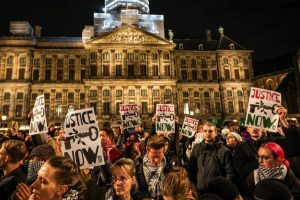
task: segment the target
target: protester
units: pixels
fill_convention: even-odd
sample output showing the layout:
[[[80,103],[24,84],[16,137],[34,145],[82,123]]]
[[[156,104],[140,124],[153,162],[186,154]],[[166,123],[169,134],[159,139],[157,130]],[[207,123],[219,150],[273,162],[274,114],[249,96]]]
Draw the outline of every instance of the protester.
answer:
[[[165,141],[163,137],[155,135],[150,137],[147,143],[146,150],[147,152],[136,167],[137,171],[137,175],[138,183],[140,190],[143,194],[144,198],[151,198],[155,199],[162,198],[161,194],[162,184],[164,177],[164,175],[170,171],[170,168],[168,164],[164,154],[165,150]]]
[[[218,176],[222,176],[226,177],[229,181],[234,181],[235,177],[234,167],[233,166],[231,152],[221,143],[216,141],[215,139],[217,135],[215,125],[209,122],[205,122],[203,125],[204,140],[200,143],[194,146],[190,160],[189,167],[189,175],[190,179],[197,187],[198,192],[201,193],[207,191],[207,185],[209,181]]]
[[[25,155],[27,151],[26,148],[25,143],[17,140],[8,140],[4,142],[3,142],[1,146],[0,153],[0,170],[1,168],[0,177],[0,194],[1,199],[8,199],[12,194],[15,190],[18,183],[25,183],[26,179],[26,175],[25,175],[20,167],[21,162]]]
[[[130,159],[122,158],[117,161],[111,166],[112,182],[112,188],[109,189],[105,196],[105,200],[120,200],[118,199],[127,200],[141,200],[141,196],[139,196],[138,187],[138,185],[135,174],[135,165],[133,161]]]
[[[29,158],[28,171],[26,183],[29,185],[31,185],[37,178],[38,172],[39,170],[44,164],[48,159],[56,155],[54,149],[48,144],[43,144],[45,145],[41,145],[34,148],[30,154]]]
[[[247,127],[247,132],[249,133],[250,137],[249,139],[246,139],[246,141],[238,144],[236,146],[233,156],[234,165],[237,172],[238,173],[240,182],[239,185],[244,185],[246,184],[246,180],[248,176],[253,170],[258,168],[258,163],[256,157],[258,150],[262,144],[267,142],[271,140],[269,137],[265,136],[264,131],[261,129]],[[278,106],[277,113],[281,122],[285,129],[287,133],[288,132],[287,128],[289,128],[288,122],[286,121],[286,117],[287,111],[284,107],[280,106]],[[246,191],[241,191],[242,193],[246,193]],[[288,137],[288,134],[285,135]]]
[[[255,187],[260,181],[270,178],[279,180],[286,185],[293,194],[300,196],[300,180],[296,178],[293,172],[289,167],[289,162],[286,160],[283,149],[277,144],[272,142],[267,142],[269,143],[262,144],[258,152],[257,156],[259,167],[250,173],[247,179],[247,187],[245,190],[249,192],[247,196],[251,197]]]
[[[209,193],[218,195],[220,197],[227,200],[243,200],[243,199],[237,187],[231,182],[224,177],[218,176],[220,177],[216,177],[210,181],[209,181],[208,185],[208,189]]]
[[[264,179],[257,184],[254,191],[254,200],[262,200],[260,199],[267,200],[294,200],[294,199],[288,187],[284,184],[277,180],[271,179]]]
[[[162,186],[162,193],[164,200],[196,200],[196,190],[188,178],[188,175],[184,168],[175,168],[165,176]]]
[[[227,134],[226,139],[226,144],[227,148],[232,152],[232,155],[234,151],[237,144],[237,143],[242,142],[243,139],[242,138],[240,135],[234,132],[231,132]]]
[[[51,200],[55,199],[58,200],[69,200],[84,199],[84,192],[85,188],[82,182],[80,174],[78,169],[76,165],[70,158],[59,156],[54,156],[49,159],[41,168],[38,173],[38,177],[36,181],[31,185],[32,191],[30,195],[30,199]],[[18,200],[23,200],[28,199],[28,190],[20,186],[19,190],[20,192],[16,195],[22,194],[22,196],[18,196]]]
[[[120,127],[115,126],[113,127],[112,128],[114,137],[113,135],[113,141],[117,149],[119,149],[121,152],[124,151],[124,137],[122,133],[121,135],[121,131]]]

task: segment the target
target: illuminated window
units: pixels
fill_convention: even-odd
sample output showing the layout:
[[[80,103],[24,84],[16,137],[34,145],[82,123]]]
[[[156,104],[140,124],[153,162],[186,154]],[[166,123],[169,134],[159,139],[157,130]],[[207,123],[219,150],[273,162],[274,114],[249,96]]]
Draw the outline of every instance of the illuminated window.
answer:
[[[33,58],[33,63],[35,67],[38,67],[40,64],[40,59],[36,58],[34,60]]]
[[[105,60],[109,60],[110,58],[110,56],[108,52],[106,52],[102,54],[102,59]]]
[[[233,63],[235,66],[239,64],[239,62],[237,58],[234,58],[233,61]]]
[[[158,90],[153,90],[153,96],[159,96],[160,95],[160,91]]]
[[[26,64],[26,58],[25,57],[21,57],[19,61],[19,65],[21,66],[25,66]]]
[[[7,65],[12,66],[13,64],[13,56],[9,56],[7,59]]]
[[[184,114],[189,114],[189,103],[185,102],[187,103],[184,103]]]
[[[134,53],[128,53],[127,55],[127,59],[130,60],[134,60]]]
[[[90,57],[91,60],[96,60],[97,58],[97,53],[95,52],[91,52]]]
[[[165,98],[171,98],[172,94],[172,91],[170,89],[166,89],[165,92]]]
[[[122,97],[122,90],[116,90],[116,97]]]
[[[135,96],[135,90],[129,90],[129,96]]]
[[[90,97],[97,97],[97,90],[90,90]]]
[[[198,48],[201,52],[203,49],[203,44],[199,44],[198,47]]]
[[[147,90],[141,90],[141,96],[146,97],[147,95]]]
[[[146,60],[146,54],[145,53],[141,53],[140,56],[140,60]]]
[[[223,59],[223,64],[228,64],[228,59],[226,58]]]
[[[57,117],[61,117],[63,112],[63,110],[62,105],[57,105],[56,110],[56,115]]]
[[[122,53],[116,53],[115,56],[116,61],[117,60],[121,60],[122,58]]]
[[[110,96],[110,91],[108,90],[103,90],[103,96],[107,97]]]
[[[179,45],[179,50],[183,50],[183,44],[181,42]]]

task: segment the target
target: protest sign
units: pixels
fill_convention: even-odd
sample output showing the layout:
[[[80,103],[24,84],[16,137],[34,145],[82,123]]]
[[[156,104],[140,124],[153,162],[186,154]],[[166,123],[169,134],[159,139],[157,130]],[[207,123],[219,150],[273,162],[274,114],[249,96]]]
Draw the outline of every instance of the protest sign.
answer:
[[[121,119],[122,123],[126,125],[127,129],[128,128],[139,126],[141,125],[141,122],[139,114],[139,110],[137,104],[120,104],[119,108],[120,116],[121,114]]]
[[[251,88],[249,100],[246,118],[245,123],[246,126],[262,129],[273,132],[276,132],[278,124],[279,118],[277,114],[277,105],[281,105],[281,94],[277,92],[269,90],[252,87]]]
[[[156,132],[173,133],[175,133],[175,116],[174,105],[172,104],[157,104],[156,107]]]
[[[71,158],[81,169],[96,166],[103,165],[104,161],[102,149],[100,145],[101,141],[99,137],[99,132],[98,123],[93,108],[88,108],[86,109],[78,110],[69,112],[66,116],[64,125],[65,135],[65,140],[62,145],[62,154]]]
[[[30,135],[34,135],[38,134],[47,133],[48,131],[46,117],[45,106],[45,102],[44,95],[41,95],[37,97],[32,111],[32,115],[29,129],[29,133]]]
[[[186,118],[185,116],[184,121],[182,128],[182,135],[186,136],[190,138],[193,137],[197,130],[199,120],[187,117]]]

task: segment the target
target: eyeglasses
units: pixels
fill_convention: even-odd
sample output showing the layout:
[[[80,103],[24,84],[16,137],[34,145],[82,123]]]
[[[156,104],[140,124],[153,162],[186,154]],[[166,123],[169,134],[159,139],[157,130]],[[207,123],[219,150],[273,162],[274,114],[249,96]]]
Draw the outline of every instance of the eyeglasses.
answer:
[[[266,161],[272,158],[274,158],[274,157],[262,155],[256,155],[257,160],[262,159],[264,161]]]
[[[123,176],[120,177],[112,176],[112,183],[114,184],[118,182],[116,181],[120,181],[122,184],[126,183],[127,180],[130,179],[130,178]]]
[[[212,130],[203,130],[203,132],[207,132],[212,133],[214,131]]]

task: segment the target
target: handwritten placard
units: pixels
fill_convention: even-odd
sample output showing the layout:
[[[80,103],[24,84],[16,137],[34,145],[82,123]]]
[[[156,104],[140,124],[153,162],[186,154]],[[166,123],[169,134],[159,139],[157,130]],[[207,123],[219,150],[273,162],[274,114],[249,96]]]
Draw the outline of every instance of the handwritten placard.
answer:
[[[47,123],[46,119],[45,104],[45,100],[44,95],[41,95],[37,97],[32,111],[32,115],[30,123],[29,132],[30,135],[42,134],[43,133],[48,133]]]
[[[175,116],[174,105],[172,104],[157,104],[156,107],[156,132],[173,133],[175,133]]]
[[[139,126],[141,125],[141,122],[139,113],[139,109],[137,105],[138,104],[121,104],[120,103],[119,110],[121,116],[121,120],[123,124],[125,124],[127,128],[129,128]]]
[[[278,124],[279,118],[277,114],[277,105],[281,105],[281,94],[277,92],[269,90],[259,88],[251,87],[250,95],[249,100],[245,125],[251,127],[262,129],[273,132],[276,132]]]
[[[185,116],[184,121],[182,128],[182,135],[186,136],[190,138],[193,137],[197,130],[198,125],[199,121],[199,120],[187,117],[186,118]]]
[[[85,108],[87,109],[78,110],[69,112],[66,116],[64,125],[65,135],[65,141],[63,142],[62,149],[63,155],[69,157],[82,169],[95,166],[103,165],[104,161],[102,149],[100,145],[101,141],[99,137],[99,129],[95,114],[93,108]]]

